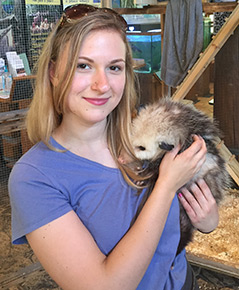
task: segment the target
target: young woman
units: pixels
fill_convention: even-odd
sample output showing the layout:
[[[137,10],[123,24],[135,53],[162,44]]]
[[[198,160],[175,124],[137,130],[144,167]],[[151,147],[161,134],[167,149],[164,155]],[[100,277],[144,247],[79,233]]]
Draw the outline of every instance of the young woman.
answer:
[[[39,61],[35,93],[27,119],[29,137],[35,145],[17,162],[11,173],[9,187],[12,209],[12,221],[13,243],[18,244],[28,242],[45,269],[63,289],[106,289],[115,290],[194,289],[192,276],[183,251],[176,256],[178,243],[180,238],[178,189],[182,188],[179,198],[187,211],[195,227],[204,232],[212,231],[217,225],[218,221],[217,207],[209,189],[203,180],[199,180],[192,188],[195,198],[182,186],[199,170],[205,159],[206,145],[200,136],[194,136],[194,142],[189,149],[178,155],[180,147],[165,155],[159,169],[159,176],[154,188],[139,214],[136,214],[142,200],[145,190],[139,194],[130,174],[121,162],[121,152],[125,152],[131,158],[135,160],[129,140],[131,117],[136,105],[135,81],[131,53],[126,37],[126,23],[122,17],[110,9],[99,9],[85,5],[77,5],[66,10],[59,23],[46,42]]]

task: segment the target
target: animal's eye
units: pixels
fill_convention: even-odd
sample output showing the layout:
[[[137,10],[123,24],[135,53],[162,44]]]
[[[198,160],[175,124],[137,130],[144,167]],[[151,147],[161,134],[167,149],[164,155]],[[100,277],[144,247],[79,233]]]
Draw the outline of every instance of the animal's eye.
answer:
[[[146,148],[142,146],[138,146],[137,148],[141,151],[145,151],[146,149]]]
[[[159,148],[163,149],[164,150],[169,151],[173,149],[174,147],[174,145],[173,144],[169,144],[164,142],[160,142],[162,143],[159,143]]]

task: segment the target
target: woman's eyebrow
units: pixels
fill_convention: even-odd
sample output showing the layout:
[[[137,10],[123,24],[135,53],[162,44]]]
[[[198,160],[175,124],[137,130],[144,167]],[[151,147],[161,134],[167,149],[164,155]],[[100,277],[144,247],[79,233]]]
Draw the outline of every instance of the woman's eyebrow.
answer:
[[[109,63],[113,64],[114,63],[121,62],[125,62],[125,60],[121,58],[113,60]]]
[[[85,60],[89,62],[94,63],[94,60],[90,58],[83,56],[81,56],[77,59],[81,60]],[[119,62],[124,62],[126,61],[122,58],[116,58],[118,59],[114,59],[108,63],[113,64]]]
[[[82,56],[81,56],[77,59],[81,60],[82,60],[82,59],[87,61],[90,62],[95,62],[90,58]]]

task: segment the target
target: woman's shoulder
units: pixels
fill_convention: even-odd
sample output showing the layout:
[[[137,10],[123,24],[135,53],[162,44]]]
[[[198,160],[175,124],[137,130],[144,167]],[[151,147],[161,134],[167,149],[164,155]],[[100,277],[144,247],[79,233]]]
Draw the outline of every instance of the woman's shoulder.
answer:
[[[45,142],[41,141],[32,146],[17,162],[16,164],[18,165],[23,164],[28,164],[34,166],[34,165],[39,166],[46,164],[50,164],[52,163],[52,159],[54,159],[54,165],[58,159],[60,163],[62,157],[62,153],[68,151],[59,144],[51,137],[49,141],[45,143]]]
[[[34,145],[23,155],[21,157],[14,165],[10,173],[9,178],[9,184],[13,181],[22,182],[24,182],[24,180],[29,178],[29,176],[34,176],[35,174],[39,174],[39,171],[41,171],[41,167],[45,162],[45,160],[49,160],[49,155],[47,147],[45,144],[40,142]]]
[[[43,160],[48,160],[53,153],[53,150],[52,150],[46,146],[43,142],[39,142],[31,147],[28,151],[21,156],[21,157],[16,163],[14,167],[17,165],[17,166],[25,164],[26,166],[27,164],[33,166],[35,165],[38,166],[40,162],[41,163],[45,161]]]

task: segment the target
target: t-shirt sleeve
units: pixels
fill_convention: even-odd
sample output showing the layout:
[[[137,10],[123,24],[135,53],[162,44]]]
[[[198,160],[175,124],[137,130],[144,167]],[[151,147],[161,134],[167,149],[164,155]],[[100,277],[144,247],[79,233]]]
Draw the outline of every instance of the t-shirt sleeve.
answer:
[[[13,244],[18,244],[27,243],[25,235],[50,222],[58,218],[72,210],[72,206],[70,204],[68,195],[57,185],[57,181],[51,180],[40,170],[28,164],[21,163],[17,163],[13,168],[9,178],[9,192],[12,211],[12,240]]]

